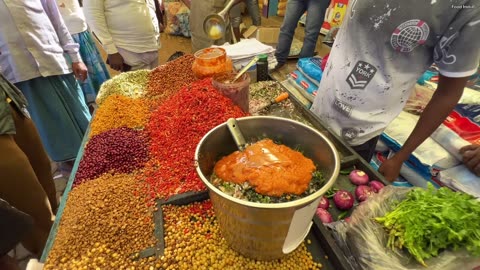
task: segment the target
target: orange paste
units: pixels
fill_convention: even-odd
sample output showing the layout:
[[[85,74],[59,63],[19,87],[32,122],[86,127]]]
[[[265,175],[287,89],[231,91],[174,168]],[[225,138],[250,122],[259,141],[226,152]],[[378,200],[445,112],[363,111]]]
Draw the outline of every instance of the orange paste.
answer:
[[[247,147],[243,152],[237,151],[223,158],[216,163],[214,170],[216,175],[224,181],[239,184],[247,182],[254,187],[256,192],[263,195],[274,196],[281,196],[284,194],[293,194],[300,195],[306,191],[312,178],[312,174],[315,170],[315,166],[312,160],[305,157],[302,153],[295,151],[284,145],[275,144],[271,139],[264,139]]]

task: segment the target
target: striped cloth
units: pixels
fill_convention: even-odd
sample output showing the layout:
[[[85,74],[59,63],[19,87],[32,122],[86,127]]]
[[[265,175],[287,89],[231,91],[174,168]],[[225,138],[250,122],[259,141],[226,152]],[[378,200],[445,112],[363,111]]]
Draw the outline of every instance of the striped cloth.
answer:
[[[77,34],[73,34],[72,36],[76,43],[80,44],[80,54],[83,61],[87,67],[88,71],[88,78],[84,82],[80,82],[81,87],[87,103],[89,104],[94,102],[100,88],[101,84],[110,78],[107,68],[90,33],[88,30]]]

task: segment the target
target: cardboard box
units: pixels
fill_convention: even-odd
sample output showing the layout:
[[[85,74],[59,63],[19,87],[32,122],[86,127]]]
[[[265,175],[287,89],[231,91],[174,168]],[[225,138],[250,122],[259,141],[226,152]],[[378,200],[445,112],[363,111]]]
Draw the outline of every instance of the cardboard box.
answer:
[[[274,45],[278,43],[278,40],[280,32],[280,28],[276,27],[261,27],[251,26],[244,32],[243,36],[246,38],[250,38],[254,37],[261,42],[268,45]]]

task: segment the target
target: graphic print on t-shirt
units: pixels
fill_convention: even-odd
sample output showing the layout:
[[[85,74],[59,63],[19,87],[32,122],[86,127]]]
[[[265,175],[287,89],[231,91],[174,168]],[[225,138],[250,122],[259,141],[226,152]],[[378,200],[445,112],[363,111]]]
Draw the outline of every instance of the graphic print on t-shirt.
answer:
[[[376,67],[364,61],[358,61],[348,76],[346,80],[349,85],[352,89],[365,89],[365,88],[372,79],[377,71]]]
[[[355,139],[358,135],[358,130],[354,128],[343,128],[341,131],[342,138],[348,141]]]
[[[439,45],[435,47],[434,52],[434,61],[438,63],[441,60],[443,63],[448,64],[454,64],[456,61],[456,56],[452,54],[448,54],[447,50],[449,46],[455,39],[458,35],[458,32],[448,37],[442,37],[438,44]]]
[[[350,3],[351,7],[350,18],[353,18],[355,14],[356,10],[355,8],[357,0],[351,0]]]
[[[353,106],[350,105],[342,101],[337,98],[336,97],[333,103],[333,107],[339,112],[345,116],[348,117],[350,116],[353,109]]]
[[[427,23],[423,21],[417,19],[413,19],[405,22],[399,25],[394,31],[391,36],[391,45],[396,51],[405,52],[403,53],[410,52],[419,45],[425,43],[429,35],[430,29]]]

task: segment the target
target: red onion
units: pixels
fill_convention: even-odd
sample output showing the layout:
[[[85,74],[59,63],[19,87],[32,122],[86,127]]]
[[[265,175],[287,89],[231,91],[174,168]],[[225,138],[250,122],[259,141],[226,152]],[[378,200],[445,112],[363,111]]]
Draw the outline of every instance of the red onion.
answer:
[[[341,210],[348,210],[353,207],[354,202],[354,198],[352,194],[349,192],[344,190],[340,190],[336,192],[333,198],[333,200],[335,204],[336,207]]]
[[[378,193],[384,186],[384,184],[382,182],[375,180],[369,182],[369,186],[372,188],[375,193]]]
[[[318,208],[327,209],[329,208],[330,204],[328,199],[324,196],[322,196],[318,206]]]
[[[326,210],[322,208],[317,208],[316,213],[316,214],[322,222],[323,223],[330,223],[334,221],[330,213]]]
[[[361,202],[365,201],[368,197],[374,194],[374,190],[370,187],[365,185],[358,185],[355,190],[355,194],[357,198],[357,200]]]
[[[369,179],[368,175],[363,171],[361,170],[354,170],[349,174],[349,178],[352,183],[356,185],[365,185],[368,183]]]

